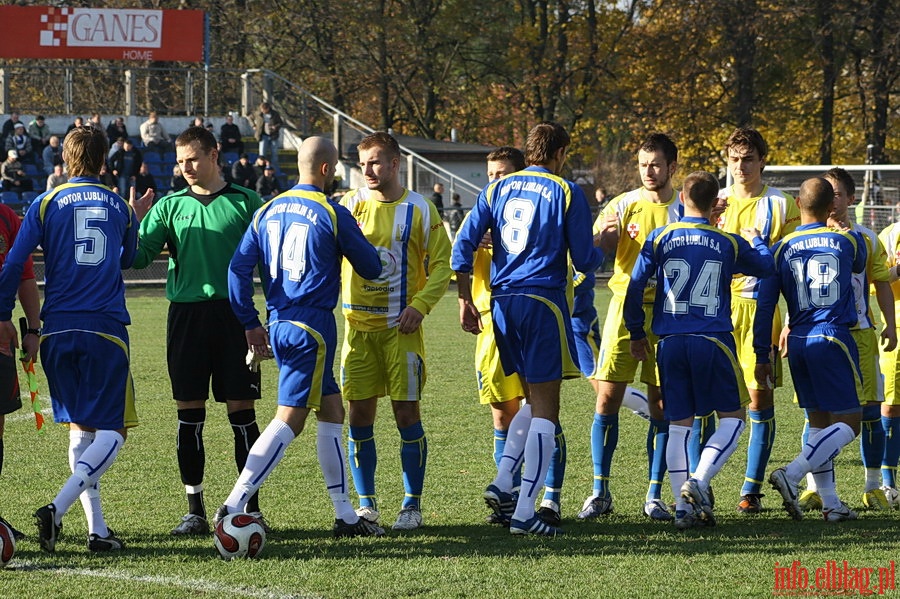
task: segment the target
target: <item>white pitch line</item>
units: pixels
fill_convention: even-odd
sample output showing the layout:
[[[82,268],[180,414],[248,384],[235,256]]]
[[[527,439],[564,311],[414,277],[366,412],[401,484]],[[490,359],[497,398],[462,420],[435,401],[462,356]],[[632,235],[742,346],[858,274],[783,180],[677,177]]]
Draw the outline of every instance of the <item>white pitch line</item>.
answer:
[[[8,569],[25,570],[42,570],[59,575],[92,577],[112,580],[144,583],[181,588],[197,592],[218,592],[225,593],[238,597],[250,597],[262,599],[323,599],[318,595],[307,593],[295,593],[287,594],[276,591],[240,586],[232,586],[202,579],[189,579],[160,576],[135,575],[125,571],[107,570],[94,570],[83,568],[55,568],[27,560],[14,560],[9,564]]]

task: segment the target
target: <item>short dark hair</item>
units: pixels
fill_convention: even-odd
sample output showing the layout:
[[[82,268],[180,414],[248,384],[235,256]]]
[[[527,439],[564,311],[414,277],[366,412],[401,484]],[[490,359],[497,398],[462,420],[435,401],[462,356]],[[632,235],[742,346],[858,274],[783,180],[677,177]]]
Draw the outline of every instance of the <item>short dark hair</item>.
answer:
[[[645,152],[651,153],[658,152],[663,152],[667,165],[677,161],[678,155],[677,147],[673,141],[667,134],[656,132],[651,134],[644,140],[639,149]]]
[[[762,135],[755,129],[748,127],[739,127],[732,132],[725,144],[725,152],[732,148],[743,147],[755,149],[758,155],[761,160],[766,158],[768,153],[768,147],[766,142]]]
[[[196,142],[199,143],[201,148],[204,153],[208,154],[213,150],[217,150],[217,143],[213,134],[204,127],[192,126],[184,130],[175,140],[175,145],[184,147]]]
[[[394,137],[388,133],[384,132],[375,132],[363,138],[357,146],[358,151],[362,151],[370,149],[377,146],[384,150],[393,157],[401,158],[401,151],[398,143]]]
[[[697,171],[688,175],[684,180],[682,192],[684,197],[688,199],[699,211],[704,212],[710,210],[717,200],[719,189],[718,181],[713,175],[705,171]]]
[[[495,161],[509,161],[513,166],[516,171],[523,170],[525,167],[525,157],[521,150],[517,148],[509,146],[503,146],[494,150],[487,155],[486,161],[490,162]]]
[[[570,145],[570,136],[562,126],[554,122],[545,121],[532,128],[527,137],[525,147],[525,157],[527,165],[547,165],[559,150]]]
[[[852,176],[845,169],[838,167],[834,167],[826,172],[823,176],[827,178],[833,179],[843,185],[847,193],[851,197],[855,195],[855,182]]]

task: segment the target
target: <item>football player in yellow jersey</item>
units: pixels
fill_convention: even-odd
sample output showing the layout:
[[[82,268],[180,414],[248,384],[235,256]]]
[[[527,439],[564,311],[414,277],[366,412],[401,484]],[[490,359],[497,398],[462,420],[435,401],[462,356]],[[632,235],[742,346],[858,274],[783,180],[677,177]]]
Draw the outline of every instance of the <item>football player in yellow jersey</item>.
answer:
[[[639,149],[638,163],[642,186],[611,200],[594,224],[595,233],[610,226],[616,226],[615,270],[608,284],[613,293],[603,330],[597,368],[592,378],[597,381],[596,411],[591,430],[592,459],[594,471],[593,492],[585,501],[578,519],[588,519],[612,512],[613,507],[609,484],[612,456],[618,441],[618,415],[628,384],[634,380],[639,362],[630,354],[630,334],[624,325],[623,312],[624,298],[632,269],[643,244],[650,232],[656,228],[678,220],[680,206],[672,180],[677,167],[677,148],[669,137],[658,132],[649,136]],[[672,517],[660,495],[665,469],[665,449],[669,423],[664,419],[655,356],[651,355],[642,365],[641,380],[647,384],[650,421],[647,444],[650,485],[644,504],[644,513],[652,519],[669,521]],[[644,301],[648,323],[652,318],[655,285],[648,285]],[[655,347],[656,339],[652,337],[651,346]]]
[[[769,147],[760,133],[752,128],[737,128],[725,143],[727,167],[734,180],[733,185],[720,191],[720,206],[725,208],[717,224],[728,232],[739,233],[741,228],[756,228],[770,247],[796,228],[800,221],[799,210],[792,196],[763,183],[762,176]],[[752,345],[753,337],[752,333],[759,283],[757,277],[741,276],[732,280],[732,318],[738,355],[745,377],[751,400],[749,407],[750,427],[750,439],[748,445],[748,462],[740,501],[736,510],[742,513],[758,513],[762,510],[761,487],[774,441],[775,428],[774,411],[774,387],[780,385],[780,361],[773,349],[773,381],[769,388],[761,388],[754,378],[756,357]],[[776,307],[773,329],[773,348],[777,342],[781,327],[780,313]]]
[[[378,249],[383,265],[382,276],[377,280],[364,280],[344,261],[342,277],[343,310],[347,323],[341,358],[341,381],[343,396],[348,400],[350,433],[348,457],[356,489],[360,497],[359,516],[373,522],[380,520],[375,492],[376,451],[373,428],[378,397],[389,395],[401,440],[401,460],[405,496],[393,530],[412,530],[422,524],[420,504],[427,457],[427,443],[420,416],[419,402],[426,379],[424,337],[421,322],[447,290],[450,277],[450,242],[437,209],[429,200],[401,185],[399,174],[401,155],[397,141],[387,133],[379,132],[365,137],[358,146],[360,165],[365,176],[366,188],[349,191],[341,202],[351,211],[367,239]]]
[[[855,183],[851,175],[843,168],[833,168],[822,176],[834,187],[834,212],[827,224],[839,228],[849,228],[866,242],[867,258],[867,272],[853,275],[853,284],[858,320],[851,333],[858,347],[862,386],[863,412],[860,439],[860,451],[865,471],[865,486],[862,503],[868,508],[886,510],[890,508],[885,492],[881,487],[880,469],[884,455],[885,433],[881,420],[881,405],[884,400],[883,379],[879,370],[879,345],[887,352],[892,352],[897,345],[897,336],[890,278],[884,246],[873,231],[857,223],[850,222],[848,208],[855,203]],[[800,495],[799,502],[804,511],[827,509],[838,506],[837,497],[827,497],[833,489],[834,472],[833,461],[829,460],[825,465],[807,475],[807,489]],[[879,338],[869,302],[870,283],[874,288],[876,299],[883,315],[885,326]],[[803,443],[818,433],[819,429],[811,428],[807,418],[803,435]],[[823,504],[823,499],[830,499],[830,506]]]
[[[898,462],[900,462],[900,349],[888,352],[882,348],[880,359],[880,369],[884,379],[884,402],[881,408],[881,420],[885,435],[885,446],[881,469],[883,484],[881,488],[885,493],[892,508],[896,509],[900,508],[900,494],[897,483]],[[900,221],[888,226],[878,235],[886,250],[891,284],[893,295],[895,316],[900,310],[900,257]]]

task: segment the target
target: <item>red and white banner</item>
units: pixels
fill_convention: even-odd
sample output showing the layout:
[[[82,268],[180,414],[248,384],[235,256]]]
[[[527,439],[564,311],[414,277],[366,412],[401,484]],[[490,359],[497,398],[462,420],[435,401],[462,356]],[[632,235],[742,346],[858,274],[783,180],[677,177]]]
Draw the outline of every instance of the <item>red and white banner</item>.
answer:
[[[162,10],[36,7],[32,6],[0,6],[0,20],[4,31],[0,38],[0,58],[94,59],[203,62],[204,42],[204,12],[197,10]]]

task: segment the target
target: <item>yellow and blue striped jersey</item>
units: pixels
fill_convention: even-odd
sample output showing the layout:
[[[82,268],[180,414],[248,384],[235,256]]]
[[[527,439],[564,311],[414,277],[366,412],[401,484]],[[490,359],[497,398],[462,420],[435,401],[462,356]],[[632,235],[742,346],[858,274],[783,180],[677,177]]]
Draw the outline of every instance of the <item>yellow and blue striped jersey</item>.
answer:
[[[739,234],[742,228],[756,228],[765,242],[770,247],[796,229],[800,222],[799,210],[792,196],[774,187],[764,186],[760,195],[752,198],[739,199],[733,196],[733,186],[720,191],[719,197],[727,197],[728,207],[719,219],[718,226],[727,232]],[[754,299],[758,296],[759,278],[748,275],[741,275],[734,278],[732,282],[732,293],[734,297]]]
[[[861,225],[854,223],[850,229],[865,241],[867,252],[867,264],[865,273],[853,273],[853,285],[858,322],[853,329],[866,329],[875,327],[874,319],[870,304],[869,283],[877,281],[884,282],[889,281],[888,258],[884,245],[873,231]]]
[[[377,248],[382,264],[382,274],[378,279],[368,280],[360,277],[345,259],[342,268],[342,308],[349,325],[360,331],[381,331],[396,326],[400,313],[409,305],[424,315],[428,314],[447,289],[452,272],[450,268],[450,242],[442,221],[434,205],[418,193],[408,190],[397,200],[385,203],[374,199],[367,188],[348,191],[340,203],[348,208],[366,237]],[[429,261],[426,273],[426,257]]]
[[[887,267],[890,268],[900,264],[900,223],[894,223],[885,227],[879,235],[879,239],[882,243],[886,253],[887,263]],[[895,310],[900,309],[900,278],[891,284],[892,289],[895,301]]]
[[[620,195],[609,202],[596,221],[594,227],[595,235],[599,230],[605,215],[614,214],[618,216],[619,238],[615,256],[614,272],[608,284],[614,295],[624,299],[633,269],[645,241],[652,231],[662,226],[678,221],[683,212],[674,189],[671,197],[666,203],[656,203],[644,198],[643,188],[639,188]],[[644,303],[652,303],[654,299],[655,285],[652,280],[645,290]]]

